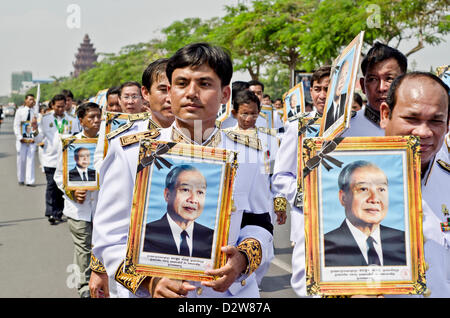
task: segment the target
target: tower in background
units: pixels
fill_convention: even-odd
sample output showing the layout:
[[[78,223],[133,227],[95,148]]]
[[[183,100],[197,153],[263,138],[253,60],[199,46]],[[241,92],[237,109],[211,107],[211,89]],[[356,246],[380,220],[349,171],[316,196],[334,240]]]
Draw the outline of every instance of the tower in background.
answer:
[[[97,60],[98,55],[95,53],[95,49],[87,33],[84,37],[83,42],[81,43],[77,53],[76,56],[75,54],[76,59],[74,63],[73,61],[74,71],[71,75],[77,78],[81,71],[84,71],[94,67],[94,64]]]

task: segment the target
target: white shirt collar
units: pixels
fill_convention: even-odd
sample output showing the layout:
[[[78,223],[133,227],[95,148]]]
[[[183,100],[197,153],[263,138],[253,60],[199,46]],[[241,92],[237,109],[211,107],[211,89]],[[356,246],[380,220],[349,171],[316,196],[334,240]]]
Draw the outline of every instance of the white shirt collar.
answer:
[[[189,137],[184,134],[181,129],[177,127],[176,123],[176,119],[172,124],[171,127],[176,130],[176,131],[182,135],[187,139],[189,140],[194,144],[199,145],[198,143],[194,141]],[[218,129],[216,126],[210,135],[201,145],[207,144],[214,135],[215,137],[215,135],[218,130]]]
[[[347,227],[348,226],[364,257],[367,263],[368,261],[368,251],[367,240],[368,236],[358,229],[346,218]],[[374,239],[374,247],[379,257],[381,263],[383,266],[383,259],[381,241],[380,230],[380,226],[377,226],[370,236]]]
[[[181,238],[181,234],[184,230],[177,224],[175,222],[171,217],[168,212],[166,214],[173,237],[177,247],[178,252],[180,252]],[[189,246],[190,255],[192,255],[192,244],[193,232],[194,222],[192,222],[186,229],[187,234],[188,234],[187,238],[188,248]]]

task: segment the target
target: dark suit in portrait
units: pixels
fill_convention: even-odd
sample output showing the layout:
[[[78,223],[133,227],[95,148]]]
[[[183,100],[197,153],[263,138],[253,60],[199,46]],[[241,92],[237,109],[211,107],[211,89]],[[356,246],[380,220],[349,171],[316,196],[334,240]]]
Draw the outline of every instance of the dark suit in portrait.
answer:
[[[83,181],[81,176],[76,167],[69,171],[69,181]],[[95,181],[96,179],[96,171],[88,168],[87,171],[87,181]]]
[[[162,218],[156,221],[148,223],[145,230],[145,240],[143,250],[145,252],[163,253],[164,254],[179,255],[175,241],[173,237],[166,213]],[[192,250],[191,257],[207,258],[211,258],[211,254],[214,232],[214,230],[195,222],[194,223],[192,243]]]
[[[324,235],[325,261],[325,266],[369,266],[365,259],[345,220],[340,227],[331,231]],[[406,232],[381,225],[380,226],[380,234],[384,266],[399,265],[406,265],[406,256],[405,233]]]
[[[327,111],[325,129],[326,130],[340,118],[344,113],[345,107],[346,93],[345,93],[340,96],[339,103],[339,105],[336,105],[333,100],[330,106],[330,107]],[[334,114],[337,106],[338,108],[338,112],[336,118]]]

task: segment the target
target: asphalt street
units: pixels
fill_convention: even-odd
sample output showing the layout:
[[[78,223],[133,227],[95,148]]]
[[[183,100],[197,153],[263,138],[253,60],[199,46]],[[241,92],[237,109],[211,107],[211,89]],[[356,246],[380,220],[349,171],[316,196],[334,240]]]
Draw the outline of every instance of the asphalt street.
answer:
[[[36,187],[19,186],[17,181],[15,139],[12,126],[13,117],[7,117],[0,128],[0,242],[0,280],[2,288],[0,288],[0,298],[78,298],[74,282],[73,247],[67,223],[63,222],[55,225],[50,225],[45,216],[45,192],[46,184],[45,175],[39,166],[39,161],[36,154]],[[292,250],[289,239],[290,226],[289,219],[285,225],[275,225],[274,235],[275,257],[268,271],[261,284],[261,298],[289,298],[297,297],[290,286],[291,268],[291,256]]]

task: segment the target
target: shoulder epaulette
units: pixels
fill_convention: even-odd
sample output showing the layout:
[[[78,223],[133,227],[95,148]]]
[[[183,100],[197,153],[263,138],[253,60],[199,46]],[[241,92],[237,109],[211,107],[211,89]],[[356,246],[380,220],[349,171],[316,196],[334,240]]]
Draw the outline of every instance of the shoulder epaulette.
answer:
[[[131,122],[131,121],[123,125],[111,132],[106,135],[106,138],[109,140],[122,133],[123,132],[124,132],[133,126],[134,122]]]
[[[216,127],[220,129],[222,124],[223,123],[219,120],[216,120],[215,123]]]
[[[160,134],[159,130],[155,129],[151,129],[151,130],[146,131],[130,135],[128,135],[120,137],[120,139],[122,147],[123,147],[139,142],[140,138],[145,138],[156,139]]]
[[[49,111],[51,112],[48,112],[42,115],[42,118],[46,118],[47,117],[51,114],[53,114],[53,111]]]
[[[149,112],[145,112],[141,113],[131,114],[129,116],[129,121],[131,122],[136,121],[149,119],[151,117],[151,113]]]
[[[438,160],[437,161],[437,162],[441,168],[448,172],[450,172],[450,164],[447,163],[440,159]]]
[[[163,128],[154,121],[150,118],[148,118],[149,122],[148,127],[146,128],[150,129],[148,130],[155,129],[157,130]]]
[[[257,138],[244,134],[240,133],[236,131],[226,130],[224,130],[224,133],[231,139],[236,142],[244,145],[257,150],[262,150],[261,141]]]
[[[258,131],[259,131],[268,135],[275,136],[277,135],[277,131],[278,130],[264,127],[257,127]]]

